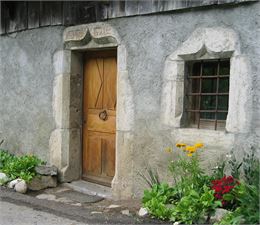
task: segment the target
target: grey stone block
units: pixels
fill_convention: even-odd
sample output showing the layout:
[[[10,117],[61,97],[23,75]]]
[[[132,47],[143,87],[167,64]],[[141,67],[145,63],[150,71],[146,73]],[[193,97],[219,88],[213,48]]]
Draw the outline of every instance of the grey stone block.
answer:
[[[35,170],[37,173],[37,174],[41,175],[52,176],[56,176],[58,173],[58,171],[56,167],[55,166],[47,165],[40,165],[36,167]]]
[[[51,187],[56,187],[57,185],[57,177],[53,176],[38,176],[34,178],[33,178],[31,182],[28,185],[28,189],[35,191],[41,190],[44,189]]]

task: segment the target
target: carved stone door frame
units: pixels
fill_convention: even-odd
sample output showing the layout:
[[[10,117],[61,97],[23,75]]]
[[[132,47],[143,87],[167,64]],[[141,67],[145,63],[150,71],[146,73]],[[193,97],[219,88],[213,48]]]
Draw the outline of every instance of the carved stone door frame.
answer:
[[[94,23],[92,24],[74,26],[66,28],[63,35],[64,50],[56,51],[53,58],[53,63],[55,75],[53,90],[53,114],[55,121],[56,127],[51,134],[49,146],[50,148],[50,162],[58,167],[59,171],[59,178],[61,182],[65,182],[80,179],[82,170],[81,166],[82,158],[82,101],[83,69],[83,52],[88,51],[102,49],[117,48],[117,94],[116,149],[116,156],[115,175],[112,184],[112,190],[113,196],[119,199],[132,197],[133,177],[133,160],[132,156],[133,146],[133,137],[134,113],[133,94],[128,75],[127,66],[127,54],[126,49],[119,36],[113,27],[106,23]]]

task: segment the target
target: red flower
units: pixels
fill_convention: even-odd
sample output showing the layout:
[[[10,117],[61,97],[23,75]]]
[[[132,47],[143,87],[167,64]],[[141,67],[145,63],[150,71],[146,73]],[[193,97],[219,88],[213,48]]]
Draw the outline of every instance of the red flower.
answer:
[[[226,177],[225,175],[224,177],[218,180],[214,180],[210,183],[212,183],[212,187],[211,188],[213,189],[215,193],[214,195],[216,199],[221,200],[222,204],[223,207],[229,206],[228,205],[229,202],[224,200],[223,197],[223,195],[230,192],[235,186],[239,184],[239,181],[238,181],[231,176]]]
[[[223,189],[222,194],[224,194],[229,192],[235,187],[233,186],[224,186],[224,191]]]
[[[222,190],[222,186],[218,185],[214,185],[216,186],[213,186],[213,188],[215,191],[216,192],[221,192]]]
[[[218,199],[222,199],[222,195],[218,194],[213,195]]]

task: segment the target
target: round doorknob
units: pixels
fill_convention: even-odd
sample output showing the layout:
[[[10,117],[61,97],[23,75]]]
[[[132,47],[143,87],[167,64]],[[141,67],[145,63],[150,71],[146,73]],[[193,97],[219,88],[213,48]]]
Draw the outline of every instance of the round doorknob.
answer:
[[[104,121],[108,119],[108,115],[106,110],[104,110],[99,113],[99,118]]]

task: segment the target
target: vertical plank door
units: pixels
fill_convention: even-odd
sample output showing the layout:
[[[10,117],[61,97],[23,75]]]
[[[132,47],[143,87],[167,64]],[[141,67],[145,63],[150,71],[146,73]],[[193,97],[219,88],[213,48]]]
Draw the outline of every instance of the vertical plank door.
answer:
[[[116,51],[107,51],[105,52],[94,52],[86,56],[84,67],[83,115],[83,167],[82,175],[83,179],[110,186],[115,172],[115,145],[116,123],[116,78],[117,72]]]

